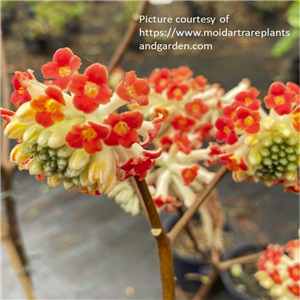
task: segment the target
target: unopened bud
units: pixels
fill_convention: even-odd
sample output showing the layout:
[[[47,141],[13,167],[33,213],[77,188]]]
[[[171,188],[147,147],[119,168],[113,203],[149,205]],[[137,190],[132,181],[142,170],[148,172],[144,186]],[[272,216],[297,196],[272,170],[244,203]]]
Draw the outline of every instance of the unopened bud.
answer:
[[[256,136],[251,135],[247,135],[244,140],[245,145],[247,145],[249,147],[253,147],[257,145],[259,140],[258,140]]]
[[[268,117],[266,118],[265,119],[261,121],[261,125],[263,129],[267,132],[268,132],[272,131],[275,127],[275,121],[271,118]]]
[[[38,125],[34,125],[34,126],[29,127],[25,132],[23,136],[23,142],[29,143],[32,144],[37,143],[37,142],[39,135],[44,129],[42,126]]]
[[[29,122],[33,122],[34,120],[35,110],[32,109],[30,105],[30,102],[25,102],[20,106],[16,112],[16,116],[19,120],[21,122],[25,122],[25,123]]]
[[[74,151],[69,160],[69,168],[75,170],[79,170],[85,167],[88,162],[89,162],[90,157],[89,153],[88,155],[84,149],[78,149]]]
[[[57,154],[58,157],[66,158],[70,157],[75,150],[75,149],[69,147],[69,146],[66,145],[58,149]]]
[[[44,171],[43,164],[41,163],[37,163],[39,162],[32,161],[29,165],[29,171],[30,175],[36,175],[40,174]]]
[[[249,160],[252,165],[257,165],[261,162],[262,158],[262,157],[259,152],[258,150],[254,149],[252,149],[249,154]]]
[[[48,177],[48,181],[47,179],[48,184],[50,187],[54,187],[59,186],[62,182],[61,178],[60,180],[58,174],[55,175],[51,177]]]
[[[8,136],[8,138],[13,139],[17,139],[22,137],[25,131],[29,128],[31,124],[29,123],[23,123],[21,122],[17,119],[16,119],[12,121],[5,127],[4,134]]]

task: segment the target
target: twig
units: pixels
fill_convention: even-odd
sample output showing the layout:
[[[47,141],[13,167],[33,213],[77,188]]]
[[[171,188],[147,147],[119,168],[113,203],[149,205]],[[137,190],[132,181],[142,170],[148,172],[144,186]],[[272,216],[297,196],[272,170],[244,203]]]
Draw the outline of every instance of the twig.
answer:
[[[8,255],[15,272],[18,274],[18,278],[23,289],[28,300],[34,300],[35,298],[32,288],[32,287],[24,269],[24,266],[21,260],[17,250],[12,240],[8,225],[5,223],[3,215],[1,213],[1,239]]]
[[[25,249],[24,249],[20,230],[18,222],[16,207],[14,200],[11,196],[7,196],[4,200],[6,211],[7,218],[11,240],[22,264],[24,269],[28,266],[28,262],[26,256]],[[9,157],[10,147],[8,138],[3,138],[1,147],[2,154],[1,163],[1,182],[2,192],[12,191],[12,179],[14,170],[16,165],[9,162]],[[3,44],[2,33],[1,34],[1,73],[3,92],[3,104],[5,108],[10,108],[9,100],[10,98],[10,87],[7,72],[7,66],[4,48]],[[24,274],[27,278],[28,282],[31,282],[30,277],[28,269]]]
[[[172,229],[168,234],[170,240],[172,244],[178,235],[195,213],[200,205],[203,203],[209,194],[217,184],[223,177],[227,172],[227,168],[225,166],[221,166],[214,177],[204,190],[202,193],[187,210],[182,217]]]
[[[139,6],[138,11],[134,14],[133,14],[131,22],[128,27],[124,35],[122,40],[121,40],[107,66],[108,74],[112,71],[114,67],[116,67],[121,60],[125,54],[128,47],[138,28],[139,22],[139,16],[145,14],[145,13],[149,5],[149,1],[142,1]]]
[[[139,181],[137,177],[134,177],[143,200],[147,212],[149,217],[149,221],[152,229],[151,231],[154,236],[155,237],[158,249],[160,265],[160,269],[162,285],[162,292],[164,300],[175,300],[175,282],[173,266],[172,251],[170,242],[164,230],[162,225],[154,203],[149,191],[147,184],[145,180]]]
[[[204,300],[209,293],[214,284],[218,278],[219,274],[219,270],[214,266],[212,266],[211,269],[209,276],[209,282],[206,284],[204,284],[203,282],[198,291],[193,298],[193,300]]]
[[[189,222],[186,225],[185,230],[186,230],[189,237],[193,243],[194,248],[201,254],[206,261],[207,263],[211,263],[211,260],[207,253],[200,248],[198,244],[197,238],[195,236],[193,232],[192,227]],[[182,207],[178,207],[178,211],[181,217],[182,217],[184,213],[182,209]]]
[[[257,260],[259,256],[263,254],[263,251],[260,252],[243,256],[225,261],[219,263],[218,267],[220,271],[221,271],[225,270],[229,268],[233,265],[236,264],[243,264],[255,261]]]

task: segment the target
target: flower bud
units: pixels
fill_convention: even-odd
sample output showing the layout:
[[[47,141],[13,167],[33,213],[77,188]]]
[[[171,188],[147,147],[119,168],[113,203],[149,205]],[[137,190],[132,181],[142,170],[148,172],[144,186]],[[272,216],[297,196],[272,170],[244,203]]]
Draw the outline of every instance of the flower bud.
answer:
[[[34,126],[29,127],[25,132],[23,136],[23,142],[26,142],[32,144],[37,142],[39,135],[44,129],[42,126],[38,125],[34,125]]]
[[[64,179],[63,184],[65,189],[73,189],[71,188],[75,187],[75,185],[72,181],[71,179]]]
[[[24,133],[28,128],[31,124],[29,123],[22,123],[17,119],[16,119],[12,121],[5,127],[4,134],[8,136],[8,138],[13,139],[17,139],[22,137]]]
[[[36,152],[37,148],[37,144],[32,144],[22,143],[21,150],[23,153],[28,154],[32,154]]]
[[[10,161],[18,163],[22,163],[31,157],[31,154],[26,154],[21,151],[21,144],[17,144],[12,150],[10,154]]]
[[[287,138],[291,135],[292,131],[291,127],[286,125],[287,124],[280,123],[278,124],[277,125],[277,129],[281,137],[286,138]]]
[[[275,120],[271,119],[273,118],[268,117],[266,118],[265,119],[260,122],[262,123],[260,123],[263,129],[267,132],[268,132],[272,131],[275,127]]]
[[[78,149],[74,151],[69,160],[69,168],[75,170],[79,170],[85,167],[88,162],[89,162],[90,157],[89,153],[88,155],[84,149]]]
[[[257,149],[252,149],[249,154],[249,160],[252,165],[257,165],[261,162],[262,158],[262,157],[259,152],[260,151],[255,150]]]
[[[44,171],[43,164],[41,163],[37,163],[39,162],[32,161],[29,165],[29,171],[30,175],[36,175],[40,174]]]
[[[31,108],[30,103],[31,102],[25,102],[20,106],[16,112],[16,116],[20,122],[33,122],[34,120],[35,111]]]
[[[39,138],[38,136],[38,141],[37,141],[39,146],[44,147],[48,147],[48,141],[51,134],[53,130],[52,128],[48,128],[46,129],[40,133]]]
[[[253,147],[257,145],[259,141],[257,137],[253,135],[249,135],[245,136],[244,142],[246,146],[251,147]]]
[[[48,178],[47,182],[50,187],[54,187],[59,186],[62,182],[61,178],[60,180],[58,174],[55,175],[51,177],[48,177]]]
[[[291,181],[295,181],[297,178],[297,172],[296,170],[294,171],[286,171],[284,174],[287,180]]]
[[[62,158],[66,158],[70,157],[75,150],[75,149],[69,147],[69,146],[66,145],[58,149],[57,154],[57,156]]]

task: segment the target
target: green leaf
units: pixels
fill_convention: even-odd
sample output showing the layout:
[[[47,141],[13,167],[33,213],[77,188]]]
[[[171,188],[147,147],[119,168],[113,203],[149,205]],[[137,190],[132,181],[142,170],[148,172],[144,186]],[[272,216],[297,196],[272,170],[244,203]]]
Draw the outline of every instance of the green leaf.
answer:
[[[288,36],[281,37],[275,44],[272,49],[272,55],[276,57],[280,57],[281,56],[287,52],[294,46],[295,42],[299,36],[299,29],[297,28],[295,28],[290,31],[290,35]]]

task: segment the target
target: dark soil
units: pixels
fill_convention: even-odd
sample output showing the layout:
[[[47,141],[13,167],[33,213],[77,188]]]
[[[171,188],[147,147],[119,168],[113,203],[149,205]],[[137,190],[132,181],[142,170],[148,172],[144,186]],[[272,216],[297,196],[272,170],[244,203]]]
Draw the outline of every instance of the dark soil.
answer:
[[[268,300],[276,300],[268,294],[268,291],[260,286],[257,279],[253,275],[258,271],[256,265],[253,263],[249,263],[247,264],[242,265],[243,272],[242,274],[238,276],[234,276],[231,271],[230,274],[231,278],[236,290],[237,291],[246,295],[257,298],[257,299]]]
[[[174,248],[181,256],[185,257],[201,259],[203,258],[202,254],[197,250],[187,231],[188,230],[183,230],[178,236],[174,244]],[[208,240],[204,232],[201,222],[196,219],[192,219],[190,223],[193,235],[197,239],[198,243],[198,247],[204,252],[209,252],[210,248]],[[223,234],[224,251],[232,245],[233,241],[233,233],[224,231]]]

